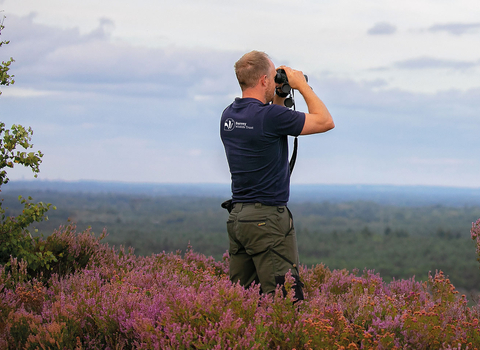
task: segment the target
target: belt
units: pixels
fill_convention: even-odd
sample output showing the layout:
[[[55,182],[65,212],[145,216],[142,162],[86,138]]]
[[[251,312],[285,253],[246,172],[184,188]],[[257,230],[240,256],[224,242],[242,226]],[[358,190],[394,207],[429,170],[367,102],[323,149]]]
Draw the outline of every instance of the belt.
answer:
[[[281,207],[286,206],[286,204],[284,205],[266,205],[259,202],[238,202],[233,204],[233,208],[235,208],[237,204],[238,205],[246,206],[250,206],[254,205],[256,208],[267,207]]]
[[[263,206],[266,206],[264,205],[263,204],[258,202],[255,203],[251,202],[253,203],[247,202],[237,202],[239,203],[234,203],[233,205],[234,209],[237,205],[248,206],[255,205],[255,207],[259,208]]]

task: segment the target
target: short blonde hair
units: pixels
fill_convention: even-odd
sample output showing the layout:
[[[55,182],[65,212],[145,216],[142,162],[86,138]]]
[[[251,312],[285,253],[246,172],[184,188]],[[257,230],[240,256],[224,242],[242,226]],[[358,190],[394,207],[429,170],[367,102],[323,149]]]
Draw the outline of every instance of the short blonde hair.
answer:
[[[270,76],[271,62],[269,57],[266,53],[258,51],[252,51],[245,54],[234,64],[236,76],[242,90],[242,91],[247,88],[255,87],[259,79],[264,75]]]

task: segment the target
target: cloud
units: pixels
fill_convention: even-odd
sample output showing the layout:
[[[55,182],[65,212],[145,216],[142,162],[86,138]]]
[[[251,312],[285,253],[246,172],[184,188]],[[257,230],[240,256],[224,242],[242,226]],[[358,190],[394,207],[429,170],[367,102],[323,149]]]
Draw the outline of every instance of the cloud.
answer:
[[[17,79],[15,94],[20,97],[43,96],[49,92],[56,98],[60,98],[63,91],[67,100],[88,99],[91,105],[121,99],[121,106],[135,101],[162,106],[177,106],[178,112],[200,117],[199,106],[211,111],[240,92],[233,71],[233,64],[244,52],[224,51],[170,46],[158,48],[149,48],[111,41],[108,29],[116,24],[106,18],[101,19],[97,28],[90,33],[82,34],[76,29],[60,29],[34,23],[35,13],[24,17],[9,16],[8,36],[11,41],[10,45],[2,47],[2,55],[6,47],[16,60],[14,68]],[[402,90],[389,90],[385,80],[358,82],[333,76],[316,78],[312,75],[312,84],[343,108],[358,108],[374,110],[387,110],[391,107],[409,112],[411,106],[422,109],[438,96],[442,93],[434,95],[410,93]],[[420,57],[394,63],[393,67],[400,69],[449,69],[464,70],[478,66],[480,62],[445,60],[428,57]],[[473,90],[464,94],[453,93],[458,98],[472,94],[478,98],[478,90]],[[447,98],[448,102],[456,105],[455,101]],[[479,103],[473,103],[477,109]]]
[[[475,23],[457,23],[437,24],[432,26],[428,28],[428,31],[433,32],[440,32],[444,31],[453,35],[459,36],[464,34],[469,33],[477,32],[480,28],[480,22]]]
[[[20,88],[13,86],[11,86],[8,90],[8,95],[11,97],[22,97],[20,98],[37,97],[46,96],[50,95],[55,94],[55,92],[46,90],[33,89],[29,88]]]
[[[397,62],[393,65],[397,68],[414,70],[417,69],[441,69],[462,70],[466,70],[480,65],[480,61],[470,61],[450,60],[446,60],[429,57],[418,57],[420,58],[415,58]]]
[[[110,37],[110,30],[115,24],[107,18],[101,19],[98,27],[89,33],[81,35],[78,29],[60,29],[34,23],[35,14],[23,17],[9,16],[8,35],[11,42],[6,52],[16,59],[15,71],[17,77],[22,77],[17,82],[33,87],[55,90],[93,92],[112,95],[128,95],[182,97],[187,93],[206,95],[222,94],[233,86],[225,82],[231,81],[227,77],[233,75],[232,60],[238,57],[238,53],[174,47],[153,48],[139,47],[124,43],[114,43]]]
[[[391,35],[395,33],[397,29],[395,26],[389,23],[385,22],[378,22],[371,28],[366,32],[370,35]]]
[[[17,64],[26,65],[37,62],[47,56],[53,50],[59,47],[70,45],[77,45],[83,40],[79,33],[78,29],[61,30],[51,27],[34,23],[36,13],[32,13],[28,16],[20,17],[13,15],[9,15],[5,24],[4,35],[12,42],[3,51],[9,53],[15,53],[15,57],[21,59]]]

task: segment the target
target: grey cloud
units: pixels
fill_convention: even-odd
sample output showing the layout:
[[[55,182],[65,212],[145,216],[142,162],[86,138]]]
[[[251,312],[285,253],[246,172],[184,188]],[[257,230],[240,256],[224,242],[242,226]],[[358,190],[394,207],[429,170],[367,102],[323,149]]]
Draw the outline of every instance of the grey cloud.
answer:
[[[17,87],[68,92],[95,95],[98,100],[107,97],[113,101],[120,96],[131,99],[142,98],[154,98],[169,103],[173,101],[187,105],[196,96],[201,98],[208,97],[202,101],[206,109],[213,108],[210,103],[215,103],[217,108],[218,100],[239,92],[232,65],[244,53],[181,48],[173,46],[158,48],[135,47],[128,44],[111,43],[107,29],[115,24],[104,18],[93,32],[82,35],[77,29],[62,30],[34,23],[34,14],[26,17],[8,17],[12,22],[8,24],[10,44],[6,46],[16,61],[11,71],[16,75]],[[391,108],[409,113],[413,110],[425,110],[430,97],[396,90],[390,91],[385,89],[385,81],[376,81],[359,84],[327,77],[321,84],[322,90],[336,102],[339,108],[377,110],[390,113]],[[422,57],[394,63],[390,69],[455,69],[464,70],[477,66],[479,62],[444,60],[427,57]],[[209,96],[215,102],[207,102]],[[468,100],[467,106],[471,105],[473,101]],[[192,113],[189,109],[184,115]],[[377,92],[378,86],[383,88]],[[457,101],[449,101],[455,105]]]
[[[99,21],[99,27],[94,30],[86,36],[86,38],[91,39],[108,39],[110,36],[111,30],[113,30],[115,26],[114,22],[108,18],[102,17]]]
[[[371,28],[366,32],[370,35],[391,35],[395,33],[397,29],[395,26],[389,23],[385,22],[378,22]]]
[[[478,66],[480,63],[479,61],[470,61],[448,60],[438,59],[430,57],[418,57],[420,58],[415,58],[397,62],[393,65],[397,68],[402,69],[408,69],[412,70],[419,69],[441,69],[462,70],[466,70]]]
[[[167,96],[184,96],[188,93],[195,94],[224,94],[226,90],[232,89],[230,77],[234,77],[232,62],[239,57],[238,53],[221,52],[173,47],[157,48],[136,47],[128,44],[111,43],[109,29],[115,24],[107,18],[101,19],[98,28],[82,36],[77,29],[62,30],[34,23],[35,13],[25,17],[11,17],[8,35],[11,42],[8,53],[16,59],[15,69],[18,83],[24,83],[33,88],[60,90],[96,91],[105,94],[132,94],[157,96],[161,94]]]
[[[79,33],[78,29],[60,30],[47,26],[34,23],[36,13],[32,13],[24,17],[18,17],[10,14],[5,22],[4,36],[12,42],[3,51],[4,55],[6,53],[20,61],[16,65],[27,65],[38,62],[55,50],[59,48],[73,45],[77,45],[82,42],[82,38]]]
[[[115,24],[107,19],[101,19],[98,28],[82,36],[77,29],[62,30],[34,23],[34,14],[26,17],[8,17],[12,20],[8,27],[11,44],[6,46],[16,61],[12,69],[17,79],[16,86],[36,89],[61,91],[73,93],[96,94],[114,99],[120,96],[131,98],[149,98],[182,101],[198,96],[216,99],[239,92],[232,65],[244,52],[229,52],[181,48],[172,46],[160,48],[148,48],[110,42],[108,29]],[[332,79],[327,79],[331,84],[324,89],[329,92],[335,91],[335,86],[345,87],[344,92],[337,91],[342,98],[342,104],[352,108],[356,106],[367,109],[388,109],[397,100],[415,100],[414,96],[401,91],[379,94],[372,91],[381,86],[385,87],[385,82],[379,81],[364,83],[359,85]],[[397,62],[393,67],[399,69],[429,69],[433,68],[466,69],[476,66],[479,62],[441,60],[425,57]],[[351,96],[343,100],[344,94]],[[370,101],[366,105],[363,101]]]
[[[427,125],[431,122],[430,118],[437,118],[456,121],[468,123],[476,119],[480,108],[480,89],[471,89],[464,92],[455,90],[443,91],[432,94],[415,93],[401,90],[384,88],[377,91],[374,86],[382,81],[364,82],[356,82],[351,80],[334,78],[335,77],[318,79],[312,76],[311,84],[319,95],[329,108],[346,111],[345,116],[350,121],[357,123],[354,116],[364,114],[365,119],[378,121],[392,117],[398,119],[400,115],[402,122]]]
[[[459,36],[460,35],[471,32],[475,32],[479,30],[480,28],[480,22],[476,22],[478,23],[456,23],[438,24],[434,25],[429,28],[428,27],[428,31],[433,32],[440,32],[444,31],[450,33],[450,34]]]
[[[135,47],[127,44],[110,43],[107,28],[115,24],[105,18],[93,32],[82,35],[75,29],[63,30],[35,24],[32,16],[18,18],[9,17],[12,21],[9,34],[11,53],[16,60],[12,70],[17,79],[16,86],[37,89],[46,89],[69,92],[68,98],[79,101],[78,105],[86,104],[82,96],[89,95],[88,105],[102,111],[102,103],[121,106],[115,116],[127,121],[129,116],[121,117],[124,110],[144,115],[151,119],[155,118],[158,110],[163,108],[166,113],[183,115],[187,118],[202,119],[204,115],[210,115],[213,120],[231,98],[225,96],[240,93],[233,70],[233,64],[244,52],[229,52],[172,47],[156,48]],[[433,96],[386,89],[384,80],[360,83],[328,77],[316,80],[312,72],[312,85],[333,109],[353,111],[357,114],[365,112],[368,118],[376,118],[380,115],[406,114],[416,123],[435,112],[438,117],[457,109],[462,111],[454,114],[460,119],[475,115],[480,107],[480,91],[472,90],[467,94],[456,92]],[[400,69],[428,69],[432,68],[467,69],[476,66],[479,62],[441,60],[425,57],[395,63],[393,67]],[[193,102],[195,96],[212,97]],[[92,113],[92,118],[105,112]],[[447,109],[437,109],[448,104]]]

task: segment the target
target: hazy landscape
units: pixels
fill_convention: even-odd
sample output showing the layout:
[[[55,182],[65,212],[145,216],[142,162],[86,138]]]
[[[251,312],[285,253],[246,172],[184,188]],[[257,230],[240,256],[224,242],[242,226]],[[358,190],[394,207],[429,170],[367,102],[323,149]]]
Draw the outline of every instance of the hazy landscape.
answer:
[[[331,269],[369,269],[379,273],[385,281],[415,277],[419,280],[426,280],[429,272],[443,271],[456,287],[474,297],[480,289],[480,273],[476,259],[475,245],[470,236],[471,224],[480,217],[480,189],[398,186],[361,186],[293,185],[290,207],[294,215],[301,262],[308,266],[323,263]],[[16,198],[20,195],[33,197],[33,201],[51,203],[58,208],[48,212],[49,221],[34,225],[38,233],[47,236],[60,226],[71,222],[76,223],[78,233],[89,227],[98,235],[106,228],[108,235],[104,241],[111,245],[133,247],[137,255],[147,255],[180,250],[185,251],[190,244],[195,251],[220,260],[228,247],[225,225],[227,213],[219,204],[229,196],[229,186],[210,184],[147,184],[83,182],[17,181],[5,185],[2,193],[7,213],[14,215],[20,206]]]

